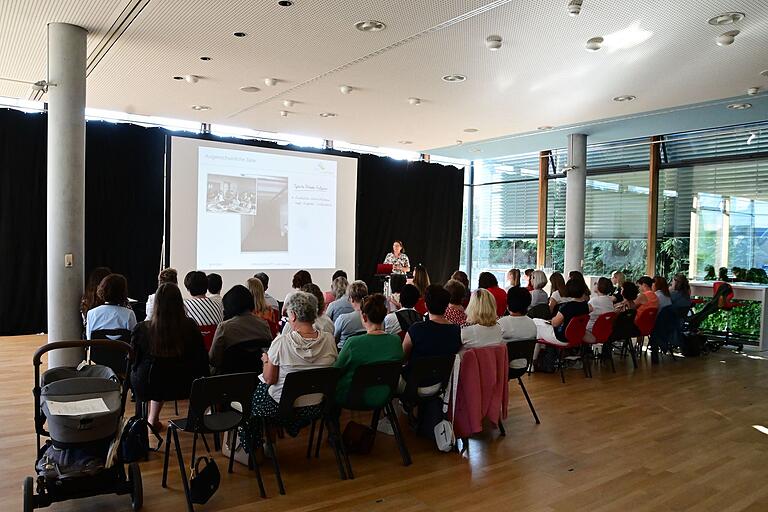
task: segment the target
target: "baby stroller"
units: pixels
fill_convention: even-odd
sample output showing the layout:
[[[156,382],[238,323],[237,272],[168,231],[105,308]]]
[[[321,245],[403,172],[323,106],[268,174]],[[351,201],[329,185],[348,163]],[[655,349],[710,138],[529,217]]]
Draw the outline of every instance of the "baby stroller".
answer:
[[[125,465],[120,459],[120,436],[127,395],[127,386],[123,379],[108,367],[100,365],[79,365],[83,368],[60,367],[49,369],[40,375],[41,358],[45,353],[59,349],[80,349],[94,347],[122,352],[125,357],[126,376],[130,374],[131,346],[124,342],[107,340],[67,341],[49,343],[39,348],[34,355],[35,386],[33,390],[35,410],[34,418],[37,441],[36,478],[26,477],[23,487],[23,511],[27,512],[48,506],[55,502],[106,494],[131,495],[132,510],[139,510],[144,502],[140,469],[137,463]],[[41,435],[49,438],[41,446]]]

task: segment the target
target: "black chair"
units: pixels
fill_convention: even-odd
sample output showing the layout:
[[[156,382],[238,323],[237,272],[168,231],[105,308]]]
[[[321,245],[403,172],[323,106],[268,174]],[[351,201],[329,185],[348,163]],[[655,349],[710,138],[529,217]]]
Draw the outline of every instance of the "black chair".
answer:
[[[553,316],[548,304],[538,304],[528,310],[527,315],[530,318],[537,318],[546,320],[550,320]]]
[[[371,424],[371,429],[376,429],[383,409],[392,427],[404,465],[409,466],[412,461],[406,446],[392,402],[392,399],[396,392],[398,387],[402,365],[399,361],[390,361],[361,365],[355,370],[346,402],[339,404],[340,407],[355,411],[373,411],[373,416]],[[367,404],[365,398],[365,392],[375,388],[384,388],[388,390],[386,399],[377,404]]]
[[[326,368],[316,368],[290,373],[286,376],[281,394],[277,417],[261,418],[263,427],[262,429],[267,450],[271,453],[272,462],[280,494],[285,494],[285,489],[279,465],[276,448],[267,429],[272,424],[294,421],[298,419],[294,405],[297,399],[306,395],[322,394],[321,412],[317,417],[304,419],[311,420],[310,443],[307,453],[307,458],[311,457],[312,442],[314,435],[317,419],[321,421],[321,425],[327,425],[330,440],[334,450],[341,480],[353,477],[351,466],[342,442],[340,438],[338,419],[331,412],[332,403],[341,370],[337,368],[328,367]],[[317,452],[320,448],[320,441],[318,441]]]
[[[673,346],[675,335],[678,326],[678,314],[675,308],[668,306],[659,311],[654,328],[650,336],[650,346],[652,354],[652,361],[657,361],[659,352],[672,354],[672,358],[674,361]]]
[[[169,421],[163,467],[162,487],[167,487],[167,477],[171,438],[173,439],[188,509],[194,512],[185,465],[179,441],[178,431],[194,433],[191,459],[193,466],[195,462],[197,438],[201,435],[207,451],[208,445],[204,434],[216,434],[230,432],[230,437],[233,441],[231,446],[228,472],[232,472],[237,431],[249,415],[252,396],[258,382],[258,374],[253,372],[198,378],[193,382],[191,391],[187,418],[179,418]],[[259,466],[251,449],[250,460],[255,468],[261,496],[266,497]],[[242,412],[238,412],[230,406],[231,402],[241,404]],[[209,409],[216,410],[217,406],[222,412],[205,413]]]
[[[614,322],[613,331],[610,338],[610,342],[609,353],[612,359],[612,344],[615,342],[622,342],[622,353],[628,350],[632,358],[634,368],[638,367],[636,348],[631,339],[637,332],[637,328],[635,324],[636,309],[629,309],[618,314]]]
[[[413,416],[413,409],[430,399],[442,395],[447,387],[453,370],[455,355],[446,355],[433,357],[419,358],[411,360],[408,365],[408,375],[405,388],[398,397],[405,407],[411,420],[416,420]],[[428,392],[425,392],[426,388],[436,387]]]
[[[540,421],[532,402],[522,380],[522,376],[527,372],[529,367],[533,364],[533,356],[537,339],[530,339],[528,340],[513,341],[507,343],[508,360],[510,364],[508,371],[508,376],[509,380],[517,379],[520,386],[531,411],[534,417],[536,424],[540,424]],[[511,363],[517,360],[526,360],[526,365],[519,368],[512,368]]]
[[[123,378],[126,376],[126,361],[124,355],[118,351],[110,350],[106,348],[98,346],[91,346],[89,354],[89,360],[93,362],[110,368]],[[132,331],[125,329],[99,329],[91,332],[91,340],[106,340],[121,341],[131,344]]]
[[[270,346],[272,340],[248,340],[230,346],[225,349],[223,356],[223,362],[221,367],[216,369],[218,374],[225,374],[251,372],[261,373],[263,366],[262,355]]]

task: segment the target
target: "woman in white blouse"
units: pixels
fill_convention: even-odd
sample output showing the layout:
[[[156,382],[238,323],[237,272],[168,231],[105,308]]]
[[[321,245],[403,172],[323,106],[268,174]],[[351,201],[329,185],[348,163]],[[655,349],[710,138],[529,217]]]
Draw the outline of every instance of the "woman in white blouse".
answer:
[[[466,311],[467,317],[467,323],[461,330],[461,337],[463,346],[463,350],[501,344],[503,343],[501,326],[497,323],[497,317],[496,302],[494,297],[490,292],[485,289],[478,289],[472,296]]]
[[[393,265],[392,274],[407,274],[410,270],[410,264],[408,256],[402,252],[403,248],[403,243],[399,240],[395,240],[392,247],[393,251],[387,254],[384,261],[384,264],[389,264]]]

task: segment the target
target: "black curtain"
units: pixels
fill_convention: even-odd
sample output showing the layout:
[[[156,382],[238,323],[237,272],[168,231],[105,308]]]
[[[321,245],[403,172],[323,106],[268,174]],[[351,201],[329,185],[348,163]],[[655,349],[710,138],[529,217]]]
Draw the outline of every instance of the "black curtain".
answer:
[[[453,167],[423,162],[409,162],[363,154],[359,159],[357,189],[356,242],[356,277],[366,281],[371,289],[379,290],[381,285],[374,276],[377,263],[383,262],[395,239],[402,240],[412,268],[420,263],[425,266],[432,282],[444,283],[459,266],[463,207],[463,171]]]
[[[2,274],[2,284],[0,288],[0,335],[38,333],[46,329],[46,169],[47,119],[44,114],[30,114],[3,108],[0,112],[0,267]]]

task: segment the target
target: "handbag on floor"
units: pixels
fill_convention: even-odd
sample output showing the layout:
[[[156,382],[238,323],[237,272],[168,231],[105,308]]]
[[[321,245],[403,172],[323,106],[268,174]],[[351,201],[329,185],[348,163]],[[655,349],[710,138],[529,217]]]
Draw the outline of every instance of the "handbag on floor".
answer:
[[[196,504],[205,504],[214,495],[220,484],[220,473],[217,464],[209,452],[208,456],[200,456],[193,462],[189,484],[191,501]],[[201,462],[205,462],[205,465],[200,469]]]
[[[346,426],[342,435],[342,439],[347,450],[352,453],[363,454],[368,454],[372,449],[376,434],[376,430],[351,420]]]
[[[443,452],[451,452],[454,448],[456,444],[456,440],[452,422],[454,418],[460,368],[460,356],[455,354],[454,364],[449,383],[443,394],[442,400],[442,411],[444,419],[435,425],[434,430],[434,436],[438,449]],[[447,418],[449,403],[451,407],[450,422]]]

